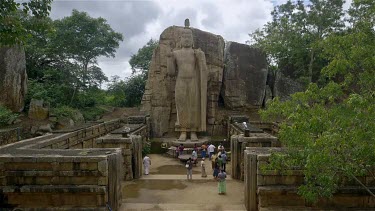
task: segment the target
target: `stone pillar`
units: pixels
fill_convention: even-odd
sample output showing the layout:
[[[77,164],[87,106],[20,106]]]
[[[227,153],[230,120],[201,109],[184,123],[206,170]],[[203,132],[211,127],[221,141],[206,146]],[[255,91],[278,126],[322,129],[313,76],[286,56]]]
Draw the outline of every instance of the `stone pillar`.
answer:
[[[239,135],[235,135],[231,137],[230,141],[231,159],[232,170],[231,175],[233,179],[240,179],[240,175],[241,173],[240,169],[241,159],[242,161],[241,152],[241,147],[239,141]]]
[[[132,147],[132,154],[134,161],[134,168],[135,170],[134,175],[134,179],[137,179],[141,177],[142,175],[142,166],[143,161],[142,152],[142,137],[138,135],[133,135],[132,137],[131,135]]]
[[[257,155],[253,153],[250,151],[251,147],[246,147],[246,149],[244,152],[244,169],[245,175],[244,173],[245,193],[245,200],[244,198],[246,209],[249,211],[257,211]]]

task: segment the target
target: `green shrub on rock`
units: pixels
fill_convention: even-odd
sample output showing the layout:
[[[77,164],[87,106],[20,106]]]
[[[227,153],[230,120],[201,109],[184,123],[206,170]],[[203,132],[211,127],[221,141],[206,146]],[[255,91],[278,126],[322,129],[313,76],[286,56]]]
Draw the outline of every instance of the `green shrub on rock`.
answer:
[[[18,114],[13,113],[12,111],[1,105],[0,106],[0,126],[4,126],[7,125],[18,117]]]

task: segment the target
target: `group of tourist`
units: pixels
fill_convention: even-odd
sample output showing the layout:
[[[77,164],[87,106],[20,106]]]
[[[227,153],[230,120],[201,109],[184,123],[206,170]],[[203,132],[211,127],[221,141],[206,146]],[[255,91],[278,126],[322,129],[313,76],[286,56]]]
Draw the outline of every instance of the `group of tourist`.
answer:
[[[209,160],[211,161],[213,173],[213,178],[218,181],[218,190],[219,194],[226,194],[226,168],[227,156],[223,145],[221,143],[218,147],[216,155],[215,152],[216,146],[211,143],[208,146],[204,144],[201,147],[201,156],[202,158],[200,163],[201,169],[201,177],[207,177],[205,161],[207,151],[209,156]],[[196,145],[195,146],[192,153],[186,164],[187,172],[187,179],[190,180],[192,179],[192,172],[193,164],[196,163],[197,157],[197,153],[198,149]]]
[[[213,178],[218,181],[218,194],[226,194],[226,171],[227,155],[225,151],[224,147],[221,143],[218,147],[216,153],[215,152],[216,147],[212,143],[208,145],[204,144],[200,147],[201,159],[200,165],[201,169],[201,177],[207,177],[206,168],[206,163],[205,161],[208,154],[210,162],[211,160],[211,165],[213,174]],[[188,159],[185,166],[187,170],[187,179],[192,181],[192,173],[193,165],[198,163],[198,152],[199,148],[195,145],[191,155]],[[146,155],[143,160],[144,170],[145,175],[149,175],[149,168],[151,164],[151,159]],[[177,146],[178,155],[182,155],[184,150],[183,143],[178,148]]]

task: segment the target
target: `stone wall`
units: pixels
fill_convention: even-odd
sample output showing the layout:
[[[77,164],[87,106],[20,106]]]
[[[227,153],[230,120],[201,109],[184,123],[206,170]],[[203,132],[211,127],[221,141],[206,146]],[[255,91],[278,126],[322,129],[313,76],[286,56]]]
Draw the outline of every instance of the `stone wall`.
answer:
[[[279,147],[280,143],[277,138],[273,136],[266,133],[250,133],[248,138],[242,134],[238,135],[233,135],[230,140],[231,144],[230,151],[231,149],[231,160],[232,170],[231,174],[232,178],[237,179],[244,180],[244,173],[245,175],[244,166],[244,150],[248,147]]]
[[[109,134],[96,140],[97,147],[102,148],[120,148],[122,152],[121,153],[123,158],[123,162],[121,166],[122,171],[121,174],[121,180],[130,180],[140,178],[142,174],[142,136],[132,135],[126,138],[119,135]]]
[[[121,186],[120,182],[123,174],[121,172],[123,160],[122,149],[93,149],[98,146],[94,140],[99,136],[103,135],[112,131],[120,126],[119,120],[115,120],[79,130],[74,132],[61,134],[51,134],[10,144],[0,147],[0,207],[9,209],[18,208],[26,210],[36,209],[43,210],[83,210],[106,210],[109,205],[114,211],[119,208],[121,201]]]
[[[142,161],[143,163],[142,151],[143,147],[149,139],[149,135],[148,118],[139,116],[134,117],[128,117],[128,123],[135,123],[133,124],[127,124],[120,128],[111,132],[111,133],[97,139],[96,140],[96,147],[103,148],[121,148],[122,150],[123,161],[122,166],[122,180],[130,180],[140,178],[142,174]]]
[[[1,129],[0,132],[0,146],[1,146],[12,143],[16,142],[20,140],[20,128],[12,128],[10,129]]]
[[[245,173],[245,205],[247,209],[251,211],[260,210],[305,210],[328,209],[333,210],[362,209],[375,209],[375,199],[367,193],[364,189],[354,182],[349,182],[330,198],[322,199],[313,204],[309,203],[297,194],[298,186],[304,183],[304,176],[302,171],[296,170],[287,170],[282,174],[279,172],[271,170],[265,170],[261,167],[268,164],[270,153],[273,151],[282,151],[282,148],[263,148],[249,147],[244,151]],[[359,178],[361,181],[373,191],[375,190],[374,179],[371,175]]]

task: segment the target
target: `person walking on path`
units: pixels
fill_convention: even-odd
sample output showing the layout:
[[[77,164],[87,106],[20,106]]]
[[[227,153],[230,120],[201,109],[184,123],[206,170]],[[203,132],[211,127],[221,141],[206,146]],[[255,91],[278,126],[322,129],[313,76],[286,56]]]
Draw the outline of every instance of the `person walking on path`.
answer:
[[[203,143],[201,147],[201,157],[204,158],[206,157],[207,146]]]
[[[197,157],[198,159],[197,154],[197,153],[194,149],[191,156],[193,164],[195,164],[196,166],[197,162]]]
[[[192,180],[192,172],[193,164],[191,158],[189,158],[185,166],[187,169],[187,179],[190,180],[188,179]]]
[[[221,142],[218,147],[218,151],[222,153],[224,151],[224,147]]]
[[[149,173],[149,166],[151,165],[151,161],[150,157],[149,157],[146,155],[143,160],[144,170],[145,175],[148,175]]]
[[[220,173],[219,173],[217,177],[218,181],[218,193],[221,194],[225,194],[226,192],[226,174],[222,169]]]
[[[217,157],[214,153],[211,158],[211,162],[212,170],[216,169],[215,168],[216,160]]]
[[[223,160],[222,159],[222,155],[219,155],[217,159],[217,162],[220,169],[222,169]]]
[[[211,159],[211,158],[214,153],[216,147],[211,143],[208,148],[209,156],[210,161]]]
[[[197,152],[198,154],[198,148],[197,144],[194,144],[194,146],[193,150]]]
[[[184,148],[183,144],[180,144],[179,149],[179,155],[183,155]]]
[[[223,172],[226,172],[226,166],[227,156],[225,151],[223,151],[223,153],[221,155],[222,160],[222,164],[221,169],[225,171]]]
[[[207,175],[205,169],[205,158],[203,157],[201,161],[201,177],[207,177]]]
[[[214,168],[213,175],[214,179],[217,179],[220,169],[220,168],[217,162],[215,162],[215,167]]]

